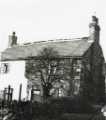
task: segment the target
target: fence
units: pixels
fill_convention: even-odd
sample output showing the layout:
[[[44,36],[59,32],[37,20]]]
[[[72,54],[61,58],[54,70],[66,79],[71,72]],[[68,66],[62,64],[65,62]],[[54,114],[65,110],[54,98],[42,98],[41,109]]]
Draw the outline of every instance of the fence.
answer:
[[[13,88],[9,85],[8,87],[1,91],[0,98],[1,101],[0,106],[3,107],[9,107],[12,101],[13,93]]]

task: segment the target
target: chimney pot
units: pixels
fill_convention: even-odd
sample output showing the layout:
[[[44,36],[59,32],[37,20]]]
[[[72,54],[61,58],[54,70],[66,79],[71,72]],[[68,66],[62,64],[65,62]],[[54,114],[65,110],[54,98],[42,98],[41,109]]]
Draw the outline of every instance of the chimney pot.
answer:
[[[98,24],[98,18],[96,16],[92,16],[92,22]]]
[[[15,32],[13,32],[12,35],[9,35],[9,42],[8,46],[11,47],[15,46],[16,44],[17,46],[17,37]]]

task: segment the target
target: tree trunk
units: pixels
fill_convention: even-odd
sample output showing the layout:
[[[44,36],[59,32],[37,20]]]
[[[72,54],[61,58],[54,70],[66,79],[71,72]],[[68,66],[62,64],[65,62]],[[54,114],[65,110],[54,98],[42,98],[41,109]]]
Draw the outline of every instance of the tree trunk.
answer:
[[[47,101],[50,96],[50,90],[51,88],[49,84],[47,84],[43,86],[43,98],[46,103]]]

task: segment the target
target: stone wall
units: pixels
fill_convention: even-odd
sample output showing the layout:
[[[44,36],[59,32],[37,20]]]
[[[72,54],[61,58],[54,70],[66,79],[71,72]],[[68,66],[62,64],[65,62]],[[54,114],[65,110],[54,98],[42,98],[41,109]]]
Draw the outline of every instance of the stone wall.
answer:
[[[60,82],[61,85],[59,85],[64,87],[64,95],[62,96],[67,96],[79,94],[80,83],[81,69],[81,63],[80,59],[73,58],[75,59],[69,58],[63,58],[62,60],[61,58],[60,65],[59,69],[61,70],[58,71],[59,73],[62,77],[60,81]],[[30,92],[33,86],[38,86],[38,89],[42,90],[41,91],[41,95],[40,93],[41,97],[43,93],[41,84],[41,80],[37,78],[34,68],[36,66],[35,63],[36,65],[36,60],[31,59],[33,60],[28,60],[26,61],[26,65],[25,76],[26,76],[28,80],[28,84],[27,89],[28,94],[31,94],[28,92]],[[53,87],[54,88],[58,83],[55,82]],[[55,94],[54,97],[59,95]],[[56,88],[57,89],[59,90],[60,89]],[[53,91],[52,89],[51,91]],[[57,92],[59,92],[58,90]]]
[[[84,75],[83,73],[82,77],[83,84],[82,89],[84,86],[85,91],[84,89],[85,92],[82,92],[87,96],[88,96],[93,99],[97,101],[95,102],[103,101],[105,94],[104,95],[105,89],[105,77],[103,73],[104,58],[103,55],[102,50],[99,44],[94,42],[90,49],[87,51],[83,58],[83,67],[84,65],[83,69],[84,73],[83,71]]]
[[[102,50],[99,44],[95,43],[92,44],[92,45],[86,52],[82,57],[83,58],[63,58],[61,61],[61,65],[59,73],[60,74],[63,76],[62,81],[65,81],[69,83],[69,89],[67,90],[67,94],[65,94],[66,96],[79,95],[83,95],[88,98],[86,99],[91,99],[99,101],[99,100],[103,99],[105,90],[105,78],[103,72],[104,59],[103,55]],[[27,60],[26,63],[26,70],[25,74],[28,80],[29,80],[28,85],[28,91],[30,91],[34,85],[37,86],[37,85],[39,86],[38,89],[40,89],[42,91],[41,94],[41,96],[43,92],[42,90],[41,81],[38,79],[37,78],[34,69],[36,62],[36,60],[32,60]],[[66,87],[65,90],[67,87],[66,85]]]
[[[105,95],[105,77],[103,73],[103,69],[104,61],[103,53],[101,47],[98,43],[94,43],[91,49],[92,49],[92,54],[91,55],[92,61],[91,65],[92,63],[92,73],[93,79],[95,86],[95,94],[98,99],[99,100],[103,99]]]

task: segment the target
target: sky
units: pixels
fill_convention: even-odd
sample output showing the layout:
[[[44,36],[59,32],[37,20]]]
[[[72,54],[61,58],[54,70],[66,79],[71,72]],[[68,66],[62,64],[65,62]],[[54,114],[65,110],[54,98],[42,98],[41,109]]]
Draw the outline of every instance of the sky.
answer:
[[[106,29],[106,15],[105,13],[106,9],[105,4],[105,0],[0,0],[0,51],[4,50],[8,45],[8,35],[9,35],[14,31],[16,31],[18,38],[18,43],[38,41],[41,40],[47,40],[65,38],[76,38],[88,36],[89,32],[89,28],[88,26],[92,15],[96,15],[99,19],[99,23],[101,27],[101,43],[105,57],[106,59],[106,48],[105,50],[106,40],[105,41],[106,35],[105,33]]]
[[[106,39],[105,41],[106,35],[105,33],[106,29],[106,13],[105,15],[106,7],[105,0],[0,0],[0,51],[2,51],[8,47],[8,36],[12,34],[13,31],[15,31],[18,37],[18,44],[21,44],[27,42],[31,42],[44,40],[63,39],[70,39],[74,38],[85,37],[89,35],[89,28],[88,26],[91,20],[91,15],[96,15],[99,19],[99,24],[101,28],[100,41],[104,54],[106,60]],[[25,70],[21,68],[25,68],[25,62],[24,64],[23,62],[19,64],[17,63],[12,66],[9,75],[0,75],[0,80],[2,84],[0,84],[0,89],[2,89],[10,84],[14,87],[15,93],[17,93],[17,95],[15,94],[14,98],[18,98],[19,88],[19,83],[23,83],[24,87],[22,88],[25,89],[25,85],[28,83],[25,84],[26,79],[23,75]],[[23,94],[27,91],[25,90],[24,90]]]

